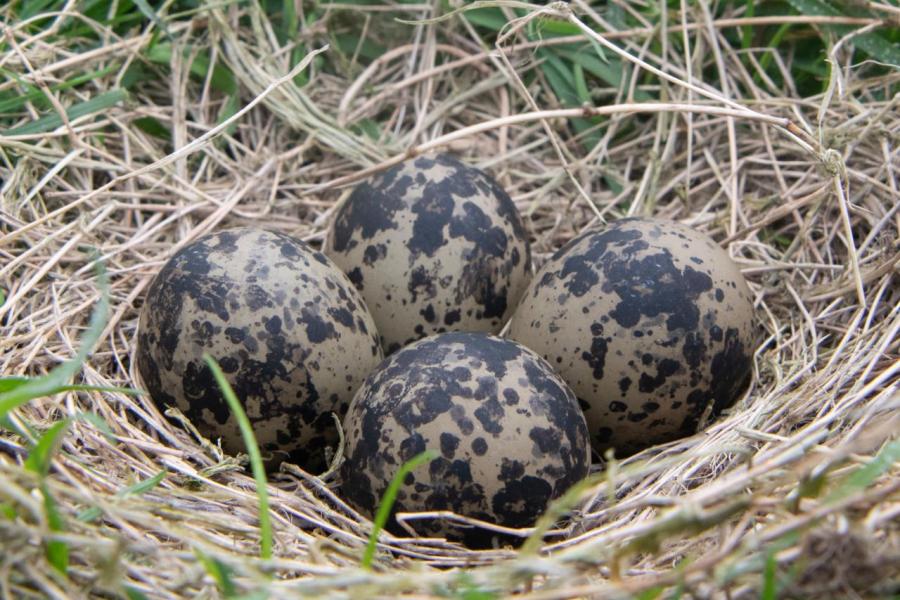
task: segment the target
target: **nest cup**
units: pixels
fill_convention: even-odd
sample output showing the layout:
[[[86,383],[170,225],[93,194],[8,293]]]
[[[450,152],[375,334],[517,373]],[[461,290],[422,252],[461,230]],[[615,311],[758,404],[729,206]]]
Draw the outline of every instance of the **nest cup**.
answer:
[[[577,106],[557,106],[545,50],[591,52],[590,36],[564,15],[583,44],[572,50],[558,40],[503,37],[500,51],[485,51],[463,21],[413,27],[393,21],[378,35],[391,49],[365,61],[366,43],[346,51],[346,72],[314,63],[309,86],[291,70],[296,40],[342,43],[321,20],[351,18],[334,5],[287,40],[258,3],[215,4],[165,23],[171,46],[142,27],[116,25],[114,36],[89,13],[71,37],[39,33],[75,19],[69,13],[6,28],[14,42],[0,50],[5,68],[49,89],[53,100],[16,109],[0,129],[0,374],[40,377],[75,355],[82,341],[97,335],[91,355],[66,381],[80,386],[33,399],[12,411],[0,432],[0,592],[13,597],[118,596],[180,598],[211,594],[422,596],[644,597],[657,587],[705,596],[758,597],[775,580],[797,598],[889,593],[894,584],[900,544],[896,523],[898,403],[898,188],[896,73],[852,53],[865,34],[882,34],[890,12],[867,15],[873,28],[851,38],[821,20],[814,28],[766,15],[817,40],[819,31],[834,31],[832,87],[811,89],[794,66],[804,57],[784,52],[764,72],[754,40],[741,52],[734,22],[770,40],[757,18],[722,4],[709,19],[690,11],[664,28],[622,27],[606,39],[631,58],[603,50],[622,76],[612,85],[587,72],[598,117]],[[326,224],[346,185],[432,143],[495,175],[522,214],[535,265],[602,218],[644,215],[680,221],[709,235],[735,259],[749,283],[763,339],[753,357],[752,382],[742,397],[704,430],[614,462],[581,493],[569,520],[549,523],[549,535],[523,545],[476,551],[445,541],[380,534],[371,572],[358,568],[373,525],[339,497],[334,472],[321,478],[288,465],[268,476],[275,558],[261,561],[258,498],[245,461],[166,418],[147,397],[109,389],[137,384],[134,350],[141,299],[167,257],[208,232],[247,226],[282,232],[321,247]],[[89,334],[90,313],[102,296],[87,247],[95,248],[107,263],[109,310],[99,328]],[[25,462],[40,436],[64,419],[71,419],[45,471]],[[671,105],[641,109],[628,99],[661,98],[663,85]],[[510,84],[504,55],[526,87]],[[606,28],[586,12],[575,15],[599,31]],[[700,101],[700,91],[716,90],[718,100]],[[199,78],[200,56],[209,59],[210,71]],[[689,44],[687,65],[675,36]],[[841,27],[868,27],[841,17]],[[522,540],[533,531],[504,531]],[[654,65],[670,63],[659,80]],[[534,116],[534,105],[555,112]]]

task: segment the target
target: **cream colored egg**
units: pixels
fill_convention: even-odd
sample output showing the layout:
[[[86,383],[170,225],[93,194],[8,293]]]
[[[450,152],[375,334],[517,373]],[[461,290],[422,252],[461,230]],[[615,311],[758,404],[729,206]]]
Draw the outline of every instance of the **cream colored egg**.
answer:
[[[562,375],[582,403],[596,450],[615,447],[618,456],[694,433],[706,410],[715,415],[733,404],[748,382],[754,345],[752,296],[739,269],[726,253],[706,235],[674,222],[650,219],[623,219],[601,228],[587,230],[561,249],[539,270],[511,319],[509,336],[541,354]]]

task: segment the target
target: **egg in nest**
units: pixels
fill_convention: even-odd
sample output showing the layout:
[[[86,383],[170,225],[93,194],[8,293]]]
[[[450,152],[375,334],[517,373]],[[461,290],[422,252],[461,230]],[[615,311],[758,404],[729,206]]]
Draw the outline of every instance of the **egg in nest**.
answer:
[[[528,282],[531,268],[530,249],[520,216],[508,195],[490,176],[447,155],[415,158],[392,168],[357,187],[338,208],[327,236],[325,253],[344,270],[365,298],[388,353],[423,337],[446,331],[500,332]]]
[[[635,218],[619,220],[605,227],[587,230],[563,247],[538,271],[511,319],[508,336],[537,351],[562,375],[582,403],[596,450],[615,447],[619,456],[694,433],[707,410],[714,416],[733,404],[748,382],[754,345],[752,296],[738,267],[710,238],[690,228],[671,221]]]
[[[356,289],[324,255],[290,236],[246,227],[214,233],[187,245],[169,260],[151,284],[139,321],[137,367],[151,396],[161,410],[170,405],[179,408],[206,438],[221,438],[223,450],[232,453],[246,451],[238,426],[202,357],[206,352],[216,359],[244,407],[263,454],[271,455],[270,467],[287,458],[311,470],[324,468],[323,448],[338,441],[331,411],[343,415],[358,386],[383,357],[374,323]]]
[[[345,460],[341,470],[343,496],[355,507],[371,517],[401,464],[429,448],[439,450],[441,456],[405,477],[397,498],[394,511],[421,511],[444,510],[509,527],[531,526],[552,501],[589,473],[590,451],[586,422],[573,393],[545,361],[520,344],[481,333],[455,332],[428,337],[392,354],[371,374],[354,398],[343,425],[346,439]],[[415,530],[426,535],[446,535],[474,547],[490,546],[494,536],[483,529],[448,526],[437,520],[415,521]]]

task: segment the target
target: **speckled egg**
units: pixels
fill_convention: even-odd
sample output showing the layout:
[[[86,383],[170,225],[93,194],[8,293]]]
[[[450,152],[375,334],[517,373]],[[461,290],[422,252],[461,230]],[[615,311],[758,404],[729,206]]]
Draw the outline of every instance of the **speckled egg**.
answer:
[[[447,155],[411,159],[358,186],[338,209],[327,237],[325,253],[344,270],[363,295],[375,319],[385,350],[389,353],[420,338],[445,331],[466,331],[499,332],[528,282],[531,268],[530,250],[520,216],[508,195],[490,176]]]
[[[162,411],[168,404],[181,410],[206,438],[221,438],[223,450],[233,453],[246,451],[238,426],[202,357],[206,352],[216,359],[244,407],[262,451],[271,467],[286,458],[311,470],[324,467],[323,448],[337,440],[332,410],[342,416],[365,377],[383,358],[375,326],[359,294],[345,277],[324,255],[290,236],[247,228],[213,233],[190,244],[171,257],[152,283],[139,320],[137,367],[151,396]]]
[[[347,459],[342,468],[343,494],[359,510],[370,516],[401,464],[429,448],[440,452],[440,457],[407,477],[400,491],[396,511],[446,510],[508,527],[530,526],[550,502],[589,472],[590,452],[586,421],[570,389],[541,357],[515,342],[480,333],[454,332],[428,337],[405,348],[386,359],[357,392],[344,423]],[[426,535],[448,535],[479,547],[490,543],[491,535],[480,529],[446,528],[439,520],[417,521],[417,530]]]
[[[511,319],[509,336],[538,352],[553,365],[576,393],[585,411],[594,446],[599,452],[614,446],[619,457],[651,445],[693,434],[707,411],[714,416],[733,404],[749,380],[754,342],[752,296],[739,269],[725,252],[706,235],[672,221],[633,218],[620,220],[603,228],[586,230],[557,252],[538,272]]]

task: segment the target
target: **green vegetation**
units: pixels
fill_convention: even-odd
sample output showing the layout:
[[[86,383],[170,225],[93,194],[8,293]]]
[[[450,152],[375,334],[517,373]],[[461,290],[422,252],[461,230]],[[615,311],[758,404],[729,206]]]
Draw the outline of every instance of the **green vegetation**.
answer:
[[[255,480],[259,506],[260,538],[260,556],[263,560],[272,558],[273,537],[269,507],[268,486],[265,470],[260,451],[251,424],[238,399],[218,364],[211,356],[205,355],[205,360],[225,398],[230,410],[237,421],[250,458],[251,469]]]

